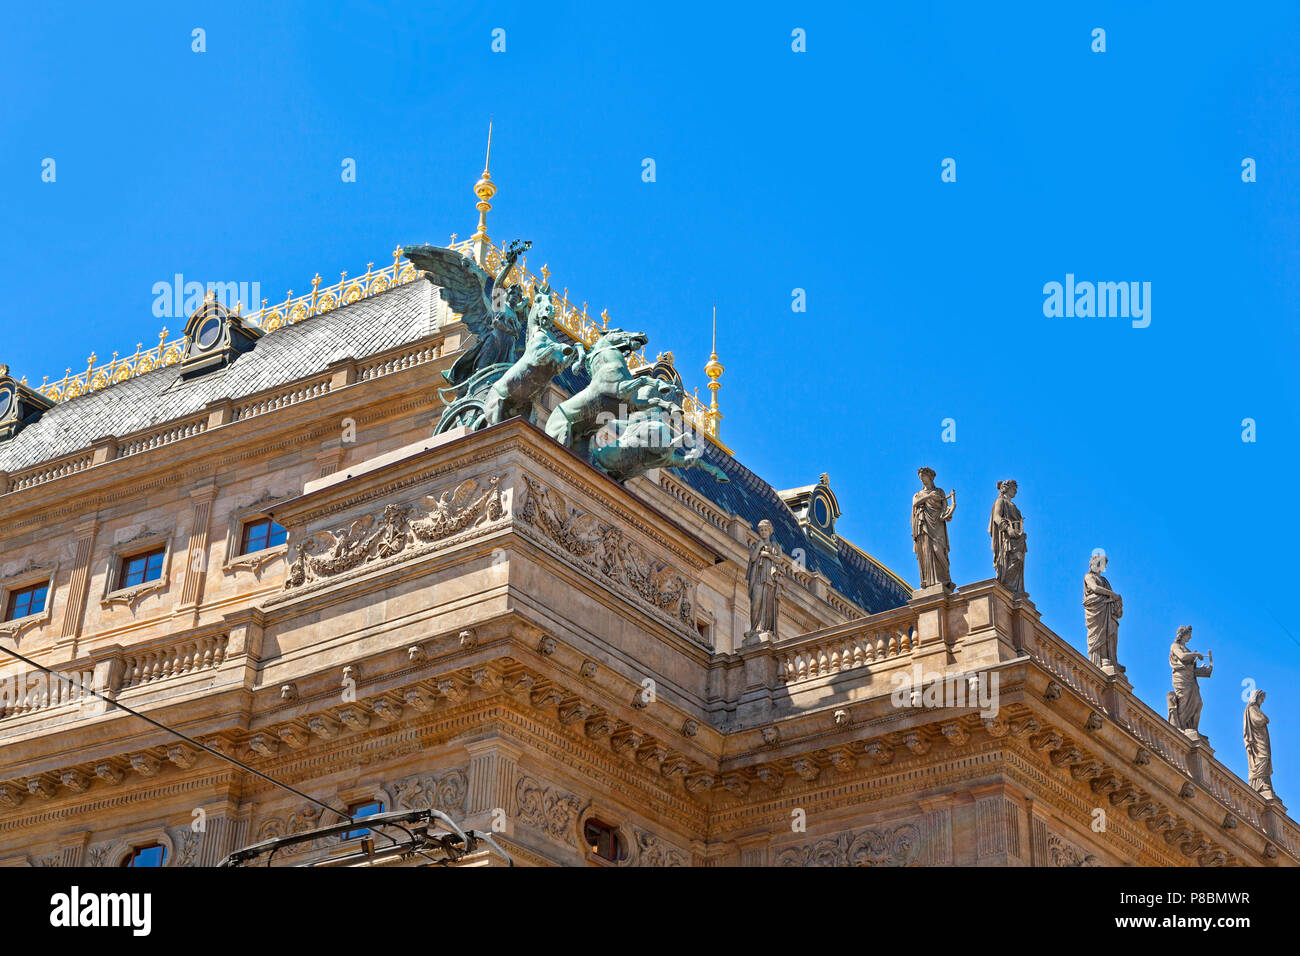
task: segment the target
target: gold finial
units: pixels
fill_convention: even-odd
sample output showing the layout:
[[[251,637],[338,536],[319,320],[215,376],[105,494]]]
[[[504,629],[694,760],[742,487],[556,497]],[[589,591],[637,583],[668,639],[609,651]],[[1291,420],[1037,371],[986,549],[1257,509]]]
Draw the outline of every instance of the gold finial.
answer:
[[[492,209],[491,202],[497,191],[497,187],[492,181],[490,171],[490,159],[492,128],[492,122],[490,118],[487,151],[484,170],[479,180],[475,183],[473,191],[477,198],[476,208],[479,213],[478,227],[471,240],[474,245],[474,256],[480,267],[484,264],[490,240],[486,231],[486,215]]]
[[[607,329],[609,320],[608,311],[605,307],[602,311],[600,315],[602,322],[603,327]]]
[[[549,286],[549,277],[550,271],[547,264],[545,262],[539,271],[543,280],[543,284]]]
[[[717,420],[722,417],[719,411],[718,394],[720,387],[719,379],[722,375],[725,369],[718,359],[716,343],[717,339],[716,302],[713,306],[712,333],[712,350],[709,362],[706,365],[704,371],[710,380],[707,386],[712,394],[710,413],[714,420],[715,430],[717,426]]]

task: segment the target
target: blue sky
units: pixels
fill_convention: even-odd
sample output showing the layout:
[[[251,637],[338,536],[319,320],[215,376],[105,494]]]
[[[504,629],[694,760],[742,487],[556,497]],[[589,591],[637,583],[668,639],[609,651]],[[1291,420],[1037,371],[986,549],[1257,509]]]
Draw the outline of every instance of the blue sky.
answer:
[[[1109,580],[1126,597],[1119,651],[1140,696],[1163,714],[1168,647],[1178,624],[1194,625],[1193,648],[1215,651],[1201,727],[1223,760],[1243,777],[1241,680],[1267,689],[1279,796],[1300,806],[1300,639],[1293,556],[1298,523],[1289,480],[1297,465],[1297,181],[1300,8],[1285,2],[1235,9],[1196,3],[921,4],[749,5],[721,10],[663,3],[592,10],[587,4],[136,4],[134,13],[78,4],[7,11],[0,35],[0,246],[7,276],[0,360],[35,382],[156,340],[152,287],[179,272],[198,281],[258,281],[266,298],[390,262],[393,245],[469,236],[489,114],[495,117],[493,238],[532,238],[531,266],[550,263],[553,284],[675,354],[689,385],[704,386],[711,302],[718,304],[724,438],[745,463],[780,488],[808,484],[827,471],[845,512],[839,530],[915,583],[907,514],[920,464],[960,496],[950,536],[957,584],[992,575],[986,525],[998,478],[1016,477],[1029,535],[1027,585],[1048,626],[1083,648],[1082,577],[1094,547],[1110,553]],[[1151,282],[1151,325],[1141,330],[1122,319],[1044,317],[1043,286],[1070,273],[1080,280]],[[939,181],[943,158],[957,160],[957,182]],[[807,30],[807,53],[791,52],[793,28]],[[491,30],[506,29],[506,52],[491,53]],[[1243,158],[1256,160],[1258,182],[1241,182]],[[791,312],[792,289],[806,289],[807,312]],[[1242,442],[1242,419],[1256,419],[1258,441]],[[191,52],[193,28],[205,29],[207,53]],[[1106,53],[1090,51],[1095,27],[1106,29]],[[941,442],[942,419],[956,420],[956,442]],[[357,182],[342,182],[343,159],[356,159]],[[56,159],[56,182],[41,182],[44,158]],[[656,160],[657,182],[641,181],[644,158]]]

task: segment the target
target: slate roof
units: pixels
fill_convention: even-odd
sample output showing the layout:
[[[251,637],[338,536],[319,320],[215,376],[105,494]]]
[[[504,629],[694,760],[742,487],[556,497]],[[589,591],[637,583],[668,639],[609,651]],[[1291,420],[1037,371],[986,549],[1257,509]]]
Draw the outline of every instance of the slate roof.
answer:
[[[179,367],[167,366],[57,404],[10,439],[0,443],[0,470],[12,472],[92,446],[95,441],[108,436],[123,436],[193,414],[220,398],[239,398],[321,373],[334,363],[350,357],[360,359],[432,334],[438,299],[429,294],[432,283],[422,277],[376,295],[265,334],[253,350],[240,356],[227,367],[178,384]]]
[[[55,405],[11,439],[0,443],[0,469],[10,473],[81,450],[109,435],[123,436],[196,413],[210,403],[221,398],[237,399],[316,375],[345,358],[361,359],[433,333],[439,304],[431,282],[424,277],[264,335],[253,349],[225,368],[180,384],[178,367],[165,367]],[[812,541],[776,490],[736,460],[706,440],[704,455],[732,478],[723,484],[697,468],[677,472],[681,479],[728,514],[738,514],[755,527],[763,517],[773,522],[773,536],[787,555],[802,548],[808,569],[823,573],[835,589],[872,614],[902,605],[911,597],[910,591],[859,550],[840,539],[835,554]],[[590,381],[585,374],[565,370],[556,383],[572,394]]]

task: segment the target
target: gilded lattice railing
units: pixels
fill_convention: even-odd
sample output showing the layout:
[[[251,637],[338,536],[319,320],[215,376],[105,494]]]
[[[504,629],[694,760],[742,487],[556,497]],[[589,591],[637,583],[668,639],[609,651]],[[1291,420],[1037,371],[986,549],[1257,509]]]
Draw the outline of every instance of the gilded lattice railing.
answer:
[[[402,260],[400,247],[394,250],[392,264],[375,271],[371,262],[364,274],[350,279],[345,271],[339,282],[321,289],[319,273],[313,278],[311,292],[295,297],[291,289],[283,302],[269,307],[264,300],[259,309],[243,315],[246,322],[269,332],[377,294],[415,279],[419,273],[410,263]],[[181,361],[187,344],[184,334],[169,341],[166,327],[158,336],[158,345],[146,350],[141,342],[134,354],[121,358],[115,351],[108,362],[97,365],[97,355],[91,354],[84,371],[74,373],[69,367],[64,377],[56,381],[44,380],[37,390],[55,402],[67,400]],[[557,301],[556,324],[573,338],[589,346],[608,328],[608,313],[602,313],[600,323],[588,316],[586,302],[580,310],[569,301],[566,288]],[[694,394],[683,397],[686,422],[717,441],[719,417]],[[535,286],[546,281],[550,274],[544,265],[540,278],[527,269],[525,258],[517,266],[521,284],[530,296]],[[493,272],[501,266],[504,251],[489,244],[484,267]],[[472,257],[474,240],[455,241],[455,236],[450,246]],[[628,363],[635,369],[647,368],[653,363],[637,352]]]

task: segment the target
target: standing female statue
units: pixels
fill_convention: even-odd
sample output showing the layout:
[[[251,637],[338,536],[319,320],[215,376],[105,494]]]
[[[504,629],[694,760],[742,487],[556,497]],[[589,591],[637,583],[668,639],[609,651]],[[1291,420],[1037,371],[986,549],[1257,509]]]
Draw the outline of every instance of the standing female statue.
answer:
[[[993,559],[997,580],[1015,594],[1024,594],[1024,561],[1027,548],[1021,512],[1013,500],[1017,493],[1018,487],[1016,481],[1010,479],[996,483],[999,495],[993,506],[988,530],[992,540]]]
[[[1206,655],[1192,651],[1186,647],[1192,633],[1192,627],[1184,625],[1178,628],[1175,641],[1170,648],[1169,662],[1172,673],[1173,692],[1176,696],[1176,706],[1171,707],[1174,725],[1180,730],[1198,732],[1199,720],[1203,702],[1199,688],[1198,677],[1210,677],[1213,669],[1212,652],[1208,656],[1209,664],[1203,667],[1197,666],[1197,662],[1206,659]]]
[[[1103,576],[1109,561],[1103,552],[1092,555],[1089,571],[1084,578],[1084,601],[1088,653],[1093,663],[1099,667],[1112,667],[1121,672],[1125,670],[1117,663],[1117,645],[1118,623],[1122,613],[1122,598],[1111,589],[1109,581]]]
[[[951,519],[955,510],[955,491],[951,497],[952,504],[942,488],[935,486],[935,471],[927,466],[917,470],[923,486],[913,497],[911,524],[914,549],[918,559],[921,590],[939,584],[952,588],[949,563],[949,545],[946,525]]]
[[[759,522],[757,529],[760,538],[751,546],[746,574],[750,607],[750,630],[745,634],[746,641],[767,640],[775,641],[777,637],[779,556],[781,552],[778,544],[771,540],[773,526],[769,520],[764,519]]]
[[[1243,717],[1243,736],[1249,764],[1249,785],[1266,799],[1276,799],[1271,784],[1272,765],[1270,736],[1267,727],[1269,719],[1262,711],[1261,706],[1265,698],[1265,692],[1257,689],[1251,695]]]

